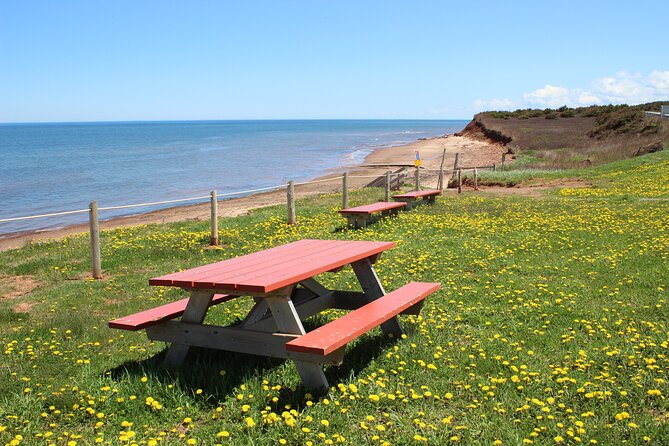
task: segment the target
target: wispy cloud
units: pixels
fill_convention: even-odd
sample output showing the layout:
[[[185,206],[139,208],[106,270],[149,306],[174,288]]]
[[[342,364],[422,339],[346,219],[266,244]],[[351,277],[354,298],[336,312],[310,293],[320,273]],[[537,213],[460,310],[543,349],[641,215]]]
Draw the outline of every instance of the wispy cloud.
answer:
[[[523,97],[526,103],[537,104],[544,106],[554,107],[558,107],[566,103],[571,101],[571,95],[574,94],[566,88],[548,84],[544,87],[529,93],[525,93]]]
[[[540,107],[579,106],[603,104],[634,104],[669,99],[669,71],[654,70],[649,74],[619,72],[614,75],[597,79],[592,82],[590,88],[578,88],[574,89],[548,84],[541,88],[523,94],[522,100],[516,101],[506,98],[502,99],[476,100],[473,104],[476,110],[509,110],[517,108]]]
[[[503,99],[479,100],[474,101],[474,107],[478,110],[488,109],[493,110],[506,110],[510,109],[515,108],[519,105],[517,102],[507,98]]]

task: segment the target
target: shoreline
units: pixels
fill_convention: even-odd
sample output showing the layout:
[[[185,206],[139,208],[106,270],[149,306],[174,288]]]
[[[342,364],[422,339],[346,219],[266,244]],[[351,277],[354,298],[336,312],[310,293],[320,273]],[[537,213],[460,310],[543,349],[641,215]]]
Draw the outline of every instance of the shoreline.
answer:
[[[342,191],[341,176],[344,171],[348,171],[350,176],[349,185],[350,189],[357,189],[372,181],[374,178],[355,178],[362,176],[382,176],[390,167],[413,166],[414,152],[419,150],[423,169],[439,169],[444,148],[446,152],[443,168],[449,168],[453,165],[455,153],[461,152],[461,165],[467,166],[493,164],[499,161],[504,150],[501,145],[494,144],[465,136],[456,136],[451,134],[422,139],[409,143],[396,146],[382,146],[374,149],[365,158],[363,164],[341,165],[325,169],[326,173],[307,182],[319,181],[315,183],[295,186],[296,198]],[[198,221],[210,219],[210,202],[187,205],[177,206],[147,212],[112,218],[100,221],[100,228],[104,230],[123,227],[191,220]],[[285,188],[218,201],[219,217],[233,217],[245,214],[254,209],[285,203],[286,197]],[[89,231],[89,223],[82,223],[58,228],[12,233],[0,237],[0,251],[19,248],[29,243],[51,240]],[[436,175],[423,175],[423,184],[434,187],[436,183]]]

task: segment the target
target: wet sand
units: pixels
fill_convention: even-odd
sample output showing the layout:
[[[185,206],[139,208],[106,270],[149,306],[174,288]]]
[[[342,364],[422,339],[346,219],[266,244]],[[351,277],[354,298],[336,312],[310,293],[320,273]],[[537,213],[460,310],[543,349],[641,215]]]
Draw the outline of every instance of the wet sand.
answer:
[[[463,136],[448,135],[421,140],[405,145],[379,148],[366,157],[365,161],[362,165],[334,167],[328,174],[313,180],[319,182],[294,186],[297,198],[318,194],[340,192],[342,188],[342,173],[347,170],[350,176],[349,185],[351,189],[361,188],[388,170],[397,170],[404,166],[410,167],[414,166],[415,151],[419,151],[422,162],[422,184],[426,187],[436,187],[437,173],[445,150],[444,169],[452,168],[456,152],[461,152],[461,166],[468,167],[489,165],[500,162],[502,153],[506,150],[502,146]],[[114,218],[100,223],[102,229],[108,229],[158,223],[192,220],[208,220],[210,216],[210,203],[201,203],[193,205],[180,206],[134,215]],[[286,190],[282,189],[227,200],[218,202],[219,217],[232,217],[242,215],[253,209],[279,204],[286,203]],[[18,248],[32,242],[61,238],[68,235],[89,231],[87,223],[61,228],[5,235],[0,235],[0,250],[5,250]]]

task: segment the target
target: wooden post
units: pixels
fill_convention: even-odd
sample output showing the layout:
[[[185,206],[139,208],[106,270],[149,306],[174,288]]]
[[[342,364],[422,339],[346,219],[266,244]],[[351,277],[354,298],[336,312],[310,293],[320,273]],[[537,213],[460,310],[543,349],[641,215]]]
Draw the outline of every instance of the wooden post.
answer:
[[[501,166],[502,170],[504,170],[506,155],[506,153],[503,153],[502,155],[501,162]]]
[[[458,189],[458,193],[461,193],[462,191],[462,169],[458,169],[457,172]]]
[[[347,209],[348,207],[348,172],[344,172],[343,176],[342,193],[342,209]]]
[[[456,179],[457,171],[459,169],[460,165],[460,157],[461,153],[459,152],[455,154],[455,159],[454,163],[452,179]]]
[[[474,167],[474,188],[477,192],[479,190],[478,183],[478,172],[477,167]]]
[[[217,198],[217,194],[214,189],[211,193],[211,233],[210,242],[211,246],[218,246],[219,242],[218,233],[218,213]]]
[[[415,170],[415,190],[418,191],[420,190],[420,168],[417,166]]]
[[[180,321],[188,323],[201,324],[205,317],[214,293],[209,291],[192,290],[191,295]],[[163,360],[163,366],[169,369],[173,369],[181,366],[190,348],[189,344],[172,343],[169,348]]]
[[[391,179],[391,173],[392,173],[389,169],[386,173],[385,190],[385,201],[388,202],[390,201]]]
[[[95,279],[100,279],[102,275],[100,249],[100,230],[98,216],[98,206],[96,201],[92,201],[89,205],[90,240],[92,263],[92,277]]]
[[[287,215],[288,213],[287,220],[288,224],[293,225],[296,223],[295,201],[294,190],[294,185],[293,180],[289,180],[287,188]]]
[[[437,188],[443,192],[444,187],[443,186],[443,167],[445,159],[446,151],[445,147],[443,150],[441,162],[439,172],[438,182],[438,186]]]
[[[496,171],[497,170],[496,165],[496,163],[493,163],[493,167],[492,165],[493,169],[493,171]]]

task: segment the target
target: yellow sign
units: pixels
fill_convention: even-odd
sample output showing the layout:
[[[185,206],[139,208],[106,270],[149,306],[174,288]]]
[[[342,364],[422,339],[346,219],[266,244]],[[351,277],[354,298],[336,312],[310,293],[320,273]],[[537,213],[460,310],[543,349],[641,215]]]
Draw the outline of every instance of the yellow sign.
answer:
[[[415,162],[414,160],[415,167],[419,167],[421,165],[421,161],[419,151],[415,151]]]

